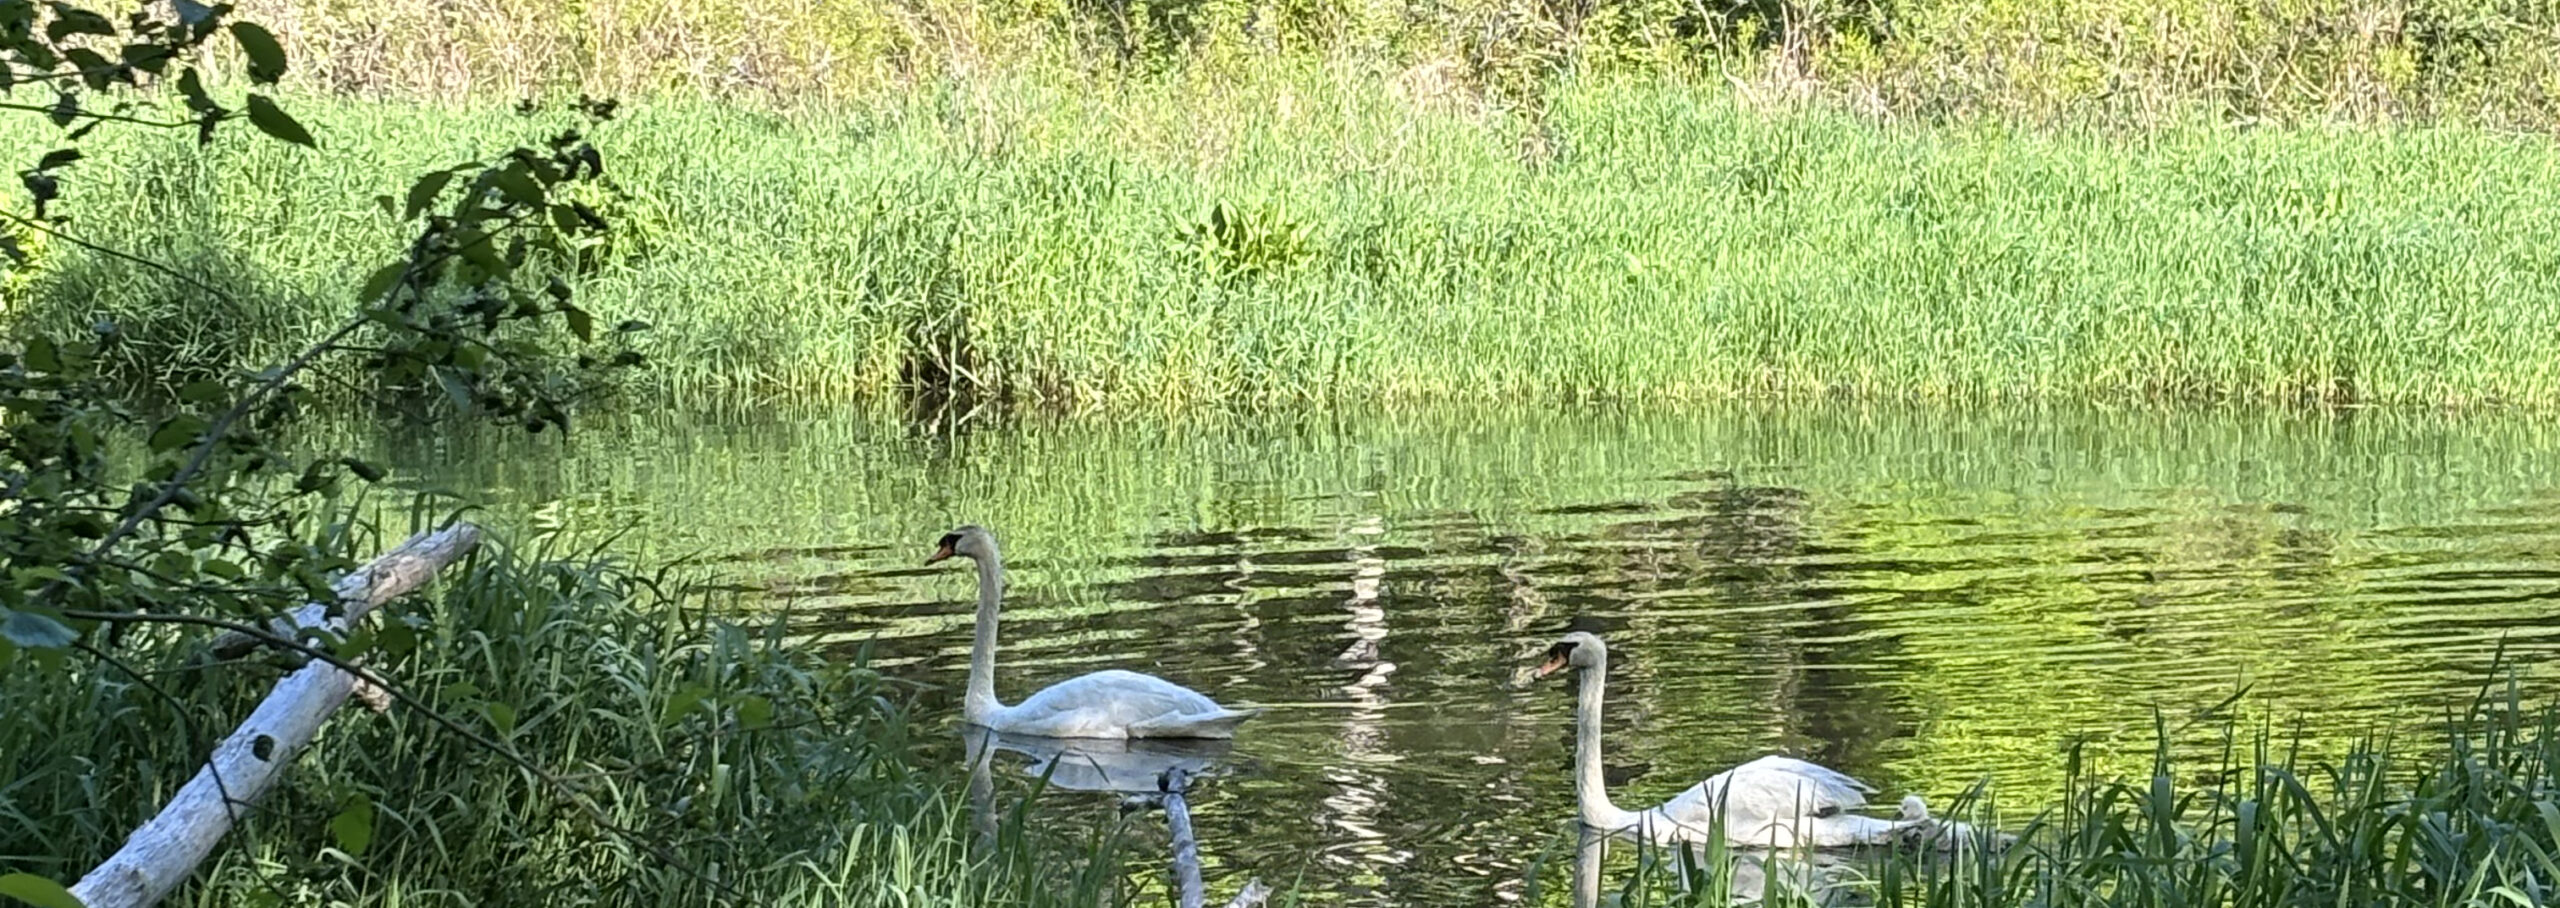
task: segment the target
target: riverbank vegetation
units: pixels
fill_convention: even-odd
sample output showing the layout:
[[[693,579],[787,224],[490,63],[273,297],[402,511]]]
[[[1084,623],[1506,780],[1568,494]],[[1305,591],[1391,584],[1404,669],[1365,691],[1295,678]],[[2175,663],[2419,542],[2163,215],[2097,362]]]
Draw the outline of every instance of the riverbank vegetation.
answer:
[[[251,0],[246,10],[273,25],[318,88],[375,97],[507,98],[566,85],[633,98],[692,93],[754,103],[828,102],[906,94],[957,78],[1037,70],[1133,75],[1187,72],[1214,80],[1270,69],[1279,61],[1329,60],[1406,91],[1496,108],[1534,108],[1557,75],[1660,74],[1774,104],[1808,99],[1876,116],[2160,124],[2200,114],[2213,120],[2447,121],[2548,130],[2560,108],[2560,15],[2549,4],[2503,0],[2173,0],[2149,4],[2106,0],[1436,0],[841,0],[448,4],[422,0]]]
[[[1361,73],[1319,65],[1277,67],[1235,79],[978,76],[940,80],[882,98],[789,116],[673,99],[635,106],[599,132],[626,198],[597,200],[616,226],[580,298],[602,320],[644,319],[652,368],[632,378],[632,403],[887,400],[918,389],[957,390],[1060,407],[1166,408],[1254,401],[1668,399],[1787,396],[1923,399],[2257,400],[2452,405],[2560,403],[2560,150],[2539,138],[2458,127],[2241,129],[2200,120],[2127,134],[2097,127],[1910,126],[1817,106],[1770,113],[1719,89],[1655,77],[1557,81],[1536,116],[1413,103]],[[21,319],[65,327],[111,316],[127,331],[119,375],[141,387],[184,385],[180,364],[267,362],[336,317],[400,226],[363,200],[405,189],[386,178],[521,128],[495,106],[314,99],[298,105],[321,150],[219,140],[206,153],[151,135],[83,167],[84,222],[127,248],[169,249],[236,291],[237,309],[216,310],[176,280],[53,248],[12,297]]]
[[[436,594],[378,616],[402,655],[377,663],[404,698],[381,715],[354,710],[339,718],[173,903],[201,905],[1093,905],[1119,869],[1110,844],[1032,830],[1009,785],[988,845],[975,843],[956,739],[939,722],[910,720],[913,692],[852,659],[797,646],[769,632],[772,621],[723,604],[714,594],[583,552],[557,550],[540,541],[531,551],[495,547],[452,571]],[[0,810],[0,867],[71,881],[116,849],[264,692],[277,673],[262,660],[231,664],[210,659],[203,634],[133,633],[114,655],[62,678],[37,671],[0,672],[0,779],[11,780]]]
[[[2560,872],[2560,711],[2530,706],[2511,688],[2483,697],[2432,735],[2368,739],[2338,759],[2311,754],[2269,728],[2248,735],[2224,726],[2228,746],[2219,765],[2178,764],[2162,753],[2147,774],[2083,774],[2075,752],[2072,777],[2054,805],[2036,804],[2033,817],[2010,825],[2024,835],[2003,849],[1980,828],[1954,856],[1908,853],[1864,861],[1754,855],[1615,846],[1621,857],[1596,881],[1570,881],[1606,893],[1618,906],[1752,904],[1779,906],[1866,904],[1934,908],[2081,905],[2093,906],[2542,905],[2552,901],[2551,882]],[[1539,903],[1566,905],[1567,867],[1549,867],[1540,884],[1560,890]],[[1998,815],[1976,800],[1958,808],[1980,817]]]

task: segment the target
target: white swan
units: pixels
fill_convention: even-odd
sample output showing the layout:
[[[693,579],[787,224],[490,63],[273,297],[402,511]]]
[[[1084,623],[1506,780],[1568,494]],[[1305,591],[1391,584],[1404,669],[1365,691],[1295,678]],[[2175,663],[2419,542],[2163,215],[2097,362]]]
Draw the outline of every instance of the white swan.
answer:
[[[1890,820],[1848,812],[1865,806],[1864,793],[1873,789],[1835,770],[1801,760],[1769,755],[1710,777],[1660,805],[1641,811],[1628,811],[1613,805],[1606,792],[1600,756],[1601,720],[1607,658],[1605,645],[1595,634],[1574,631],[1552,647],[1535,675],[1542,678],[1570,665],[1581,674],[1576,711],[1575,791],[1582,823],[1599,830],[1658,843],[1711,841],[1720,816],[1725,842],[1734,847],[1797,848],[1888,844],[1907,834],[1936,829],[1919,797],[1904,798],[1900,817]]]
[[[956,556],[971,558],[977,564],[979,592],[975,634],[964,708],[966,722],[1008,734],[1060,738],[1232,738],[1236,725],[1260,713],[1260,709],[1228,709],[1199,693],[1148,674],[1108,669],[1058,682],[1009,707],[998,701],[994,693],[993,672],[999,604],[1005,576],[995,539],[985,528],[967,524],[943,536],[928,565]]]

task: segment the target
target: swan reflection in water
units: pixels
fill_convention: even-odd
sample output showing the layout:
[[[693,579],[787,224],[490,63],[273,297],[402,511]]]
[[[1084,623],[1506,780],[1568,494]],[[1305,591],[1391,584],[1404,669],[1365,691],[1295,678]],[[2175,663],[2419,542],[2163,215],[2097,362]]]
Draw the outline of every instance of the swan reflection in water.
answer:
[[[1224,739],[1137,738],[1133,739],[1057,738],[1002,733],[981,726],[963,725],[962,734],[973,773],[991,766],[996,752],[1010,752],[1029,758],[1022,773],[1033,778],[1045,778],[1049,787],[1078,791],[1147,795],[1158,792],[1161,777],[1170,770],[1181,769],[1190,779],[1218,775],[1233,767],[1233,741]]]
[[[1733,906],[1777,904],[1818,906],[1822,908],[1854,908],[1874,904],[1867,887],[1861,885],[1871,870],[1869,852],[1828,850],[1776,851],[1739,849],[1728,852],[1733,865],[1727,883]],[[1692,881],[1681,876],[1681,857],[1664,846],[1630,841],[1578,823],[1580,832],[1573,868],[1573,908],[1616,908],[1631,901],[1659,903],[1657,899],[1627,899],[1631,884],[1608,889],[1600,882],[1610,846],[1638,848],[1638,872],[1648,876],[1643,885],[1650,887],[1673,885],[1686,893]],[[1703,849],[1695,849],[1693,862],[1704,861]]]
[[[973,824],[983,846],[992,846],[998,833],[993,794],[993,765],[996,753],[1009,751],[1030,758],[1022,773],[1056,789],[1120,794],[1122,811],[1163,806],[1166,802],[1152,797],[1161,794],[1167,774],[1179,769],[1188,779],[1219,775],[1233,768],[1231,739],[1125,739],[1057,738],[1008,734],[981,726],[965,724],[961,727],[970,773],[968,790]],[[1188,874],[1186,886],[1196,894],[1199,881],[1196,851],[1187,859],[1178,843],[1174,870],[1178,881]],[[1186,840],[1187,819],[1174,829],[1177,843]],[[1247,882],[1248,893],[1260,884]]]

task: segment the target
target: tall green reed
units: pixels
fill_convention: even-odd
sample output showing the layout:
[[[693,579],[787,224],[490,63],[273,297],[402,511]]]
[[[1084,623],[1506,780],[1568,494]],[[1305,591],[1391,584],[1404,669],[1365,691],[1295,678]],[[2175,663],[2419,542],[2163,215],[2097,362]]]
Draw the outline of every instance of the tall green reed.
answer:
[[[1112,80],[1013,74],[929,84],[891,98],[783,117],[684,101],[642,105],[602,135],[632,196],[607,207],[624,233],[584,299],[604,318],[651,321],[655,361],[632,403],[886,400],[919,390],[958,391],[1056,407],[1175,408],[1246,402],[1735,398],[2258,400],[2459,405],[2560,403],[2559,154],[2543,143],[2472,129],[2168,127],[2136,134],[1885,125],[1819,109],[1766,112],[1679,82],[1591,80],[1558,85],[1541,119],[1412,106],[1360,74],[1309,66],[1258,72],[1210,90],[1179,78]],[[237,292],[212,302],[165,279],[56,248],[8,316],[63,324],[107,316],[128,325],[126,375],[143,386],[181,382],[172,362],[258,362],[348,309],[346,293],[397,236],[363,200],[403,190],[384,178],[467,152],[510,129],[502,112],[361,101],[307,101],[323,152],[219,141],[203,156],[179,144],[93,155],[71,190],[103,241],[168,252]],[[1519,143],[1532,130],[1550,151],[1524,159]]]
[[[1902,908],[2006,908],[2010,906],[2215,906],[2219,908],[2311,908],[2315,906],[2538,906],[2560,897],[2560,708],[2528,706],[2513,685],[2488,693],[2441,726],[2442,738],[2415,741],[2375,735],[2334,761],[2311,758],[2271,727],[2247,733],[2226,729],[2224,757],[2214,766],[2176,765],[2164,744],[2147,775],[2104,779],[2085,772],[2077,750],[2066,757],[2073,769],[2055,806],[2009,820],[2018,839],[2003,849],[1991,841],[2003,815],[1988,799],[1969,798],[1950,813],[1983,823],[1955,848],[1905,850],[1852,863],[1813,861],[1802,855],[1745,855],[1729,849],[1638,850],[1635,862],[1620,861],[1599,889],[1619,905],[1732,904],[1739,895],[1764,906],[1866,904]]]

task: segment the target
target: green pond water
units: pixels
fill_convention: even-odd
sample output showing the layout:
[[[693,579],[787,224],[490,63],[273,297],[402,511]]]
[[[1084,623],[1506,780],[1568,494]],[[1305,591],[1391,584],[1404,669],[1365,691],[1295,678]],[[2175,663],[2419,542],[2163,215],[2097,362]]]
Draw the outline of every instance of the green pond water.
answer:
[[[568,441],[469,436],[392,445],[402,471],[489,503],[496,524],[602,539],[652,566],[683,556],[743,595],[789,613],[808,645],[846,654],[869,642],[884,672],[935,686],[932,719],[954,716],[970,640],[973,575],[961,566],[920,564],[944,530],[977,521],[999,534],[1011,569],[997,687],[1008,700],[1071,674],[1112,666],[1151,671],[1230,702],[1264,705],[1193,799],[1213,894],[1255,875],[1324,904],[1457,906],[1524,900],[1540,856],[1538,901],[1560,899],[1571,860],[1570,684],[1525,682],[1522,672],[1571,620],[1601,627],[1613,646],[1606,751],[1620,804],[1654,803],[1722,767],[1771,751],[1819,760],[1876,784],[1882,809],[1907,792],[1943,805],[1982,781],[2012,819],[2052,803],[2075,743],[2106,772],[2145,772],[2159,715],[2201,770],[2218,757],[2225,718],[2333,753],[2369,731],[2416,734],[2473,695],[2502,649],[2531,694],[2548,689],[2560,626],[2560,433],[2548,418],[2491,414],[1899,410],[1818,406],[1696,410],[1345,412],[1172,421],[931,419],[788,413],[591,425]],[[1110,823],[1118,798],[1070,790],[1036,805],[1067,822]]]

